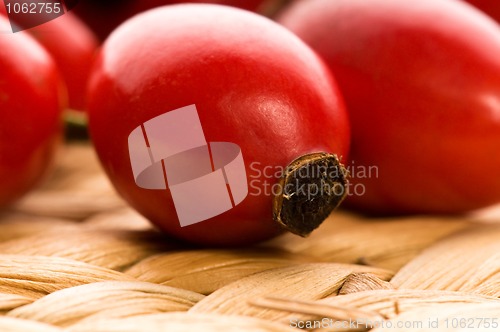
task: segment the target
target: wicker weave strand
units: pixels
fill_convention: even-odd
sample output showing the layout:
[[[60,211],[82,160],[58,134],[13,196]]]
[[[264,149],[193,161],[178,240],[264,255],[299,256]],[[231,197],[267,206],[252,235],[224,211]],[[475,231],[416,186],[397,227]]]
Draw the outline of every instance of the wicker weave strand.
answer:
[[[496,331],[491,326],[477,325],[480,317],[500,322],[500,213],[498,208],[465,217],[417,217],[368,219],[343,211],[336,212],[309,238],[304,239],[288,234],[250,248],[234,249],[205,249],[193,248],[167,238],[131,209],[115,194],[101,170],[90,147],[86,145],[67,145],[54,175],[40,188],[0,216],[0,332],[65,332],[218,331],[292,331],[299,327],[317,331],[462,331],[461,325],[451,324],[459,318],[476,324],[474,331]]]

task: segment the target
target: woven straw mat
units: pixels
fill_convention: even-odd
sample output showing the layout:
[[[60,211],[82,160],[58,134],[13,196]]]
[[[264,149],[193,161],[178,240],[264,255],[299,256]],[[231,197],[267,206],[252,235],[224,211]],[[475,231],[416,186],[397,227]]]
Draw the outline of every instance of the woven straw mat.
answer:
[[[316,331],[500,331],[500,209],[493,208],[464,217],[414,217],[368,219],[343,211],[337,211],[307,239],[288,234],[250,248],[241,249],[205,249],[190,247],[168,240],[117,196],[102,171],[90,146],[83,144],[72,144],[64,147],[55,170],[46,183],[0,216],[0,331],[45,332],[70,331],[297,331],[301,328]]]

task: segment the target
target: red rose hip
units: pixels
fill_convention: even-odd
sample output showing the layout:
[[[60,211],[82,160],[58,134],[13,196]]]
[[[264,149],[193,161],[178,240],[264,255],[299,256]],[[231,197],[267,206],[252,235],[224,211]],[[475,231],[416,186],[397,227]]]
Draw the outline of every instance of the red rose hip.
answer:
[[[208,3],[232,6],[251,11],[261,11],[276,4],[276,0],[182,0],[122,0],[118,1],[114,0],[86,0],[78,3],[74,10],[78,16],[84,20],[93,30],[97,34],[101,40],[105,40],[110,33],[118,26],[126,20],[137,14],[157,7],[188,2],[191,3]]]
[[[102,164],[116,188],[129,203],[167,233],[192,242],[213,245],[241,245],[263,240],[278,234],[285,228],[301,235],[308,235],[342,200],[346,183],[344,170],[337,159],[346,157],[349,144],[349,126],[343,104],[332,77],[314,52],[290,32],[269,20],[249,12],[223,6],[191,4],[162,7],[136,16],[114,31],[103,46],[94,68],[89,91],[89,118],[90,132]]]
[[[98,47],[98,42],[97,38],[89,28],[75,15],[70,11],[58,17],[37,26],[31,27],[32,21],[32,15],[39,15],[27,13],[21,16],[15,16],[13,19],[15,25],[21,28],[25,28],[50,54],[56,63],[67,88],[68,98],[68,107],[74,110],[80,111],[84,111],[85,107],[85,94],[89,76],[95,53]],[[0,15],[7,17],[7,9],[0,3]],[[14,12],[14,6],[9,8]]]
[[[461,0],[467,2],[482,11],[487,14],[498,22],[500,22],[500,5],[497,1],[485,0]]]
[[[462,1],[436,0],[405,1],[397,0],[311,0],[298,2],[282,15],[279,21],[304,40],[323,57],[336,77],[348,109],[352,127],[352,142],[351,157],[356,166],[351,178],[353,183],[365,185],[365,195],[353,195],[345,202],[361,211],[380,214],[434,213],[461,213],[500,202],[500,27],[492,20]],[[379,171],[357,176],[360,166],[366,168],[374,166]]]
[[[0,208],[14,201],[36,185],[47,171],[52,162],[54,155],[62,134],[61,114],[64,102],[61,97],[64,93],[63,85],[60,79],[56,65],[50,55],[30,36],[23,31],[15,34],[8,32],[10,25],[6,18],[0,16],[0,30],[5,32],[0,34],[0,189]]]

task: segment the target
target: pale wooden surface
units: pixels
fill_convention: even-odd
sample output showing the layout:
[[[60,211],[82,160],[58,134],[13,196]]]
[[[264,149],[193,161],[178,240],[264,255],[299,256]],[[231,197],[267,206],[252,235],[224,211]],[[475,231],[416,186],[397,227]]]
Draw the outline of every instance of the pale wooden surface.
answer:
[[[347,212],[336,212],[307,240],[288,234],[251,248],[207,250],[190,248],[169,242],[116,195],[102,172],[90,147],[72,144],[61,151],[57,169],[45,184],[8,211],[0,213],[0,331],[226,331],[292,331],[297,322],[319,321],[325,318],[343,321],[364,320],[355,330],[352,325],[344,329],[328,320],[309,330],[326,331],[372,330],[377,331],[460,331],[451,324],[457,319],[465,319],[478,325],[468,331],[496,331],[475,319],[484,318],[500,320],[500,211],[497,207],[464,218],[416,217],[368,220]],[[394,326],[414,321],[413,329]]]

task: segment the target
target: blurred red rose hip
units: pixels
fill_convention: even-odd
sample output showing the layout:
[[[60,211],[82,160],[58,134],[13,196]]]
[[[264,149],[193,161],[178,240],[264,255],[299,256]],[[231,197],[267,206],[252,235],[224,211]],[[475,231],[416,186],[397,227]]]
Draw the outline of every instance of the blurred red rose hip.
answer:
[[[352,123],[352,181],[365,185],[365,195],[353,195],[345,201],[359,210],[372,213],[458,213],[483,207],[500,201],[500,28],[494,21],[461,1],[440,0],[403,1],[399,0],[312,0],[297,2],[282,15],[279,21],[305,41],[323,57],[336,77],[345,99]],[[360,167],[376,166],[379,170],[366,177],[361,172]]]
[[[500,22],[500,4],[498,1],[484,0],[461,0],[467,2],[487,14],[498,22]]]
[[[75,9],[76,14],[86,22],[93,30],[98,35],[101,40],[105,40],[108,35],[119,25],[132,16],[150,9],[162,6],[183,3],[208,3],[232,6],[255,12],[262,11],[272,6],[280,0],[192,0],[188,1],[178,0],[87,0],[79,2]]]
[[[88,81],[90,71],[98,45],[97,37],[93,33],[78,17],[71,12],[68,12],[54,19],[31,28],[32,20],[29,15],[39,15],[37,14],[27,14],[20,16],[15,16],[17,19],[14,23],[21,28],[30,27],[27,31],[51,54],[57,65],[66,84],[69,98],[68,105],[71,109],[82,111],[85,109],[85,104],[86,88]],[[7,8],[0,4],[0,14],[6,15]],[[14,5],[9,8],[14,11]]]
[[[71,12],[68,12],[58,18],[28,30],[27,31],[33,35],[38,42],[44,46],[54,59],[59,69],[66,84],[68,92],[68,105],[71,109],[79,111],[85,110],[86,104],[86,90],[91,69],[98,46],[98,40],[89,28],[75,15]]]
[[[35,186],[46,172],[51,163],[60,138],[62,134],[61,117],[63,102],[61,97],[64,93],[56,65],[47,51],[25,32],[9,33],[10,25],[6,18],[0,15],[0,30],[4,31],[0,36],[0,183],[0,208],[14,201]]]

